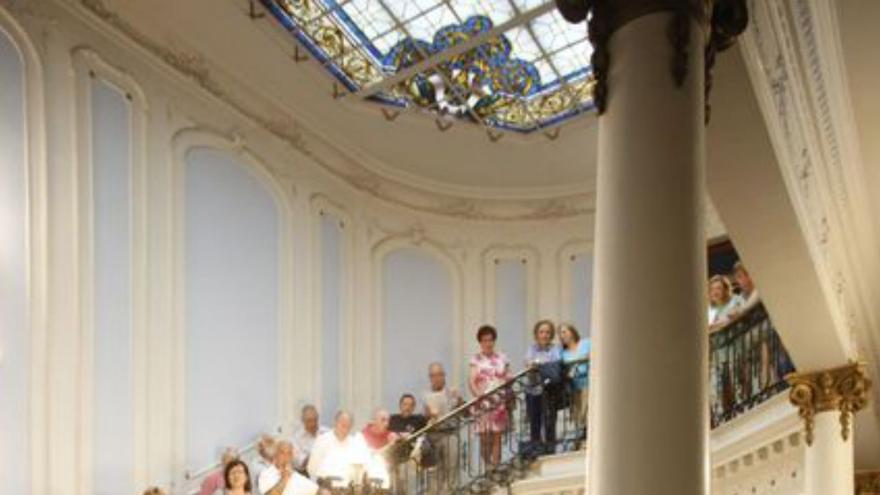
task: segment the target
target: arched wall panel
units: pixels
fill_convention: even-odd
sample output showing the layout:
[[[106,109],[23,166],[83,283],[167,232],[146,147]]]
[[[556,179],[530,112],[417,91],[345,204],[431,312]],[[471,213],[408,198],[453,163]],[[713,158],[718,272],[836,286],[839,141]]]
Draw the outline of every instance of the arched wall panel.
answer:
[[[132,165],[131,109],[125,94],[97,77],[90,85],[90,95],[93,214],[94,329],[94,489],[96,494],[133,493],[134,452],[134,399],[132,309]]]
[[[528,343],[531,339],[531,325],[529,312],[528,268],[526,263],[519,259],[499,259],[494,263],[495,313],[495,322],[498,333],[498,348],[508,356],[513,370],[520,370],[524,365],[524,359]]]
[[[588,337],[591,333],[592,304],[593,296],[592,288],[593,268],[593,257],[591,253],[582,252],[572,255],[568,268],[570,272],[570,289],[571,297],[570,318],[583,337]]]
[[[208,148],[193,148],[186,154],[185,209],[186,386],[186,466],[197,469],[214,462],[222,446],[241,446],[252,440],[257,433],[274,429],[278,420],[279,386],[279,212],[271,193],[240,161],[225,152]]]
[[[455,316],[453,278],[446,266],[427,251],[416,248],[399,248],[386,254],[381,265],[383,326],[382,331],[382,405],[395,411],[400,394],[409,392],[419,396],[426,387],[427,367],[430,362],[439,361],[449,370],[460,363],[453,363],[456,326]]]
[[[321,268],[320,276],[321,320],[320,336],[321,342],[321,406],[325,418],[330,418],[343,404],[342,376],[348,364],[342,357],[343,322],[345,302],[345,291],[343,286],[345,269],[345,235],[343,225],[339,218],[329,212],[321,212],[319,225]]]
[[[9,36],[0,27],[0,126],[0,273],[0,389],[0,479],[9,493],[30,493],[30,415],[29,373],[31,356],[28,306],[28,263],[27,152],[25,76],[24,64],[17,48]]]

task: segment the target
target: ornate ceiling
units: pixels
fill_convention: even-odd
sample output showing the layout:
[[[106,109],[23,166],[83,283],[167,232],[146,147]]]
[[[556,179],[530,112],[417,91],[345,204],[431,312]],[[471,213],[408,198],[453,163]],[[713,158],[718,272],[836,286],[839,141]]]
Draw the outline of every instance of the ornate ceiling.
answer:
[[[294,38],[332,74],[338,82],[337,91],[400,109],[420,110],[449,119],[463,119],[488,128],[528,132],[546,129],[593,109],[589,59],[592,52],[584,25],[572,25],[563,20],[551,1],[527,0],[262,0],[263,4]]]

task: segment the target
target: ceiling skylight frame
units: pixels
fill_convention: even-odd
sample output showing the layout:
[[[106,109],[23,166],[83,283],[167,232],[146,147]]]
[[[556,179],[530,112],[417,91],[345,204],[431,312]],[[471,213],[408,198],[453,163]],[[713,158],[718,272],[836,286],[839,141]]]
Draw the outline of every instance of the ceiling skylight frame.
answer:
[[[427,53],[421,48],[417,49],[423,59],[418,63],[395,70],[383,64],[388,52],[384,54],[376,49],[374,42],[389,33],[399,32],[402,39],[424,39],[413,36],[408,24],[439,9],[447,9],[461,26],[466,21],[455,7],[452,0],[437,0],[405,21],[400,20],[385,0],[373,0],[393,21],[395,25],[370,37],[348,13],[346,8],[356,9],[356,0],[312,0],[318,13],[304,19],[295,15],[282,5],[301,0],[261,0],[288,31],[323,65],[339,80],[351,95],[400,107],[411,107],[443,114],[439,101],[429,106],[417,104],[402,93],[399,84],[429,70],[443,78],[444,87],[456,92],[459,111],[454,114],[483,126],[527,133],[556,126],[572,117],[594,109],[588,77],[591,71],[588,65],[566,74],[561,73],[554,60],[554,56],[586,40],[586,35],[573,41],[566,38],[566,44],[549,51],[531,27],[531,22],[553,11],[552,1],[525,3],[533,8],[520,11],[520,1],[504,0],[514,13],[510,18],[486,31],[479,31],[464,43],[456,44],[436,53]],[[444,63],[518,27],[526,29],[542,55],[530,62],[548,64],[555,77],[553,81],[540,80],[540,84],[527,95],[501,95],[504,102],[497,112],[481,116],[460,99],[464,96],[442,71],[434,70]],[[326,20],[343,34],[342,48],[336,56],[328,52],[312,37],[315,27]],[[369,65],[368,70],[375,73],[373,78],[356,78],[347,72],[352,56],[358,66]],[[513,46],[512,60],[520,60]],[[520,117],[510,119],[518,110]]]

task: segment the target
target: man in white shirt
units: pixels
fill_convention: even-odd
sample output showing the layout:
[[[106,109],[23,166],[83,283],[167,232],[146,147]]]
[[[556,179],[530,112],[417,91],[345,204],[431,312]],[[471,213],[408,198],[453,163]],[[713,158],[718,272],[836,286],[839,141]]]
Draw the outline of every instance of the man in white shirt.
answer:
[[[267,433],[262,433],[257,443],[257,447],[258,457],[255,459],[250,467],[250,471],[253,478],[255,480],[259,479],[260,474],[267,468],[271,466],[275,455],[276,441],[274,437]]]
[[[306,473],[307,464],[315,442],[320,434],[326,433],[329,429],[319,424],[319,414],[315,406],[309,404],[303,407],[301,413],[301,426],[294,432],[292,441],[295,453],[293,463],[294,468],[301,473]]]
[[[279,441],[276,446],[275,454],[272,465],[263,470],[258,479],[258,487],[260,495],[316,495],[319,489],[317,484],[293,470],[291,464],[294,453],[293,444],[288,441]]]
[[[369,451],[361,435],[350,436],[353,420],[351,414],[345,411],[341,411],[336,414],[333,429],[319,436],[315,442],[307,466],[309,475],[314,480],[325,478],[338,478],[340,482],[348,483],[354,465],[366,466],[370,459]]]
[[[436,467],[430,471],[428,482],[431,490],[441,493],[452,491],[457,485],[460,466],[459,457],[459,437],[455,434],[456,430],[455,422],[445,426],[441,425],[426,436],[433,450]],[[423,394],[423,401],[425,405],[425,415],[431,425],[465,402],[456,388],[447,386],[445,370],[442,364],[435,361],[428,366],[430,389]]]

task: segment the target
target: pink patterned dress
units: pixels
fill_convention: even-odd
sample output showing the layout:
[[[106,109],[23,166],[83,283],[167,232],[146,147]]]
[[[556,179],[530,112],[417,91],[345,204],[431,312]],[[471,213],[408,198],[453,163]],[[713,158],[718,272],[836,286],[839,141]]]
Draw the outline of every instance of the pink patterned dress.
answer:
[[[471,375],[476,391],[480,395],[509,379],[509,361],[504,353],[496,352],[490,355],[486,355],[480,352],[470,359]],[[472,412],[476,417],[475,428],[478,433],[495,432],[503,432],[508,428],[509,416],[505,399],[507,395],[502,390],[497,393],[476,404]]]

